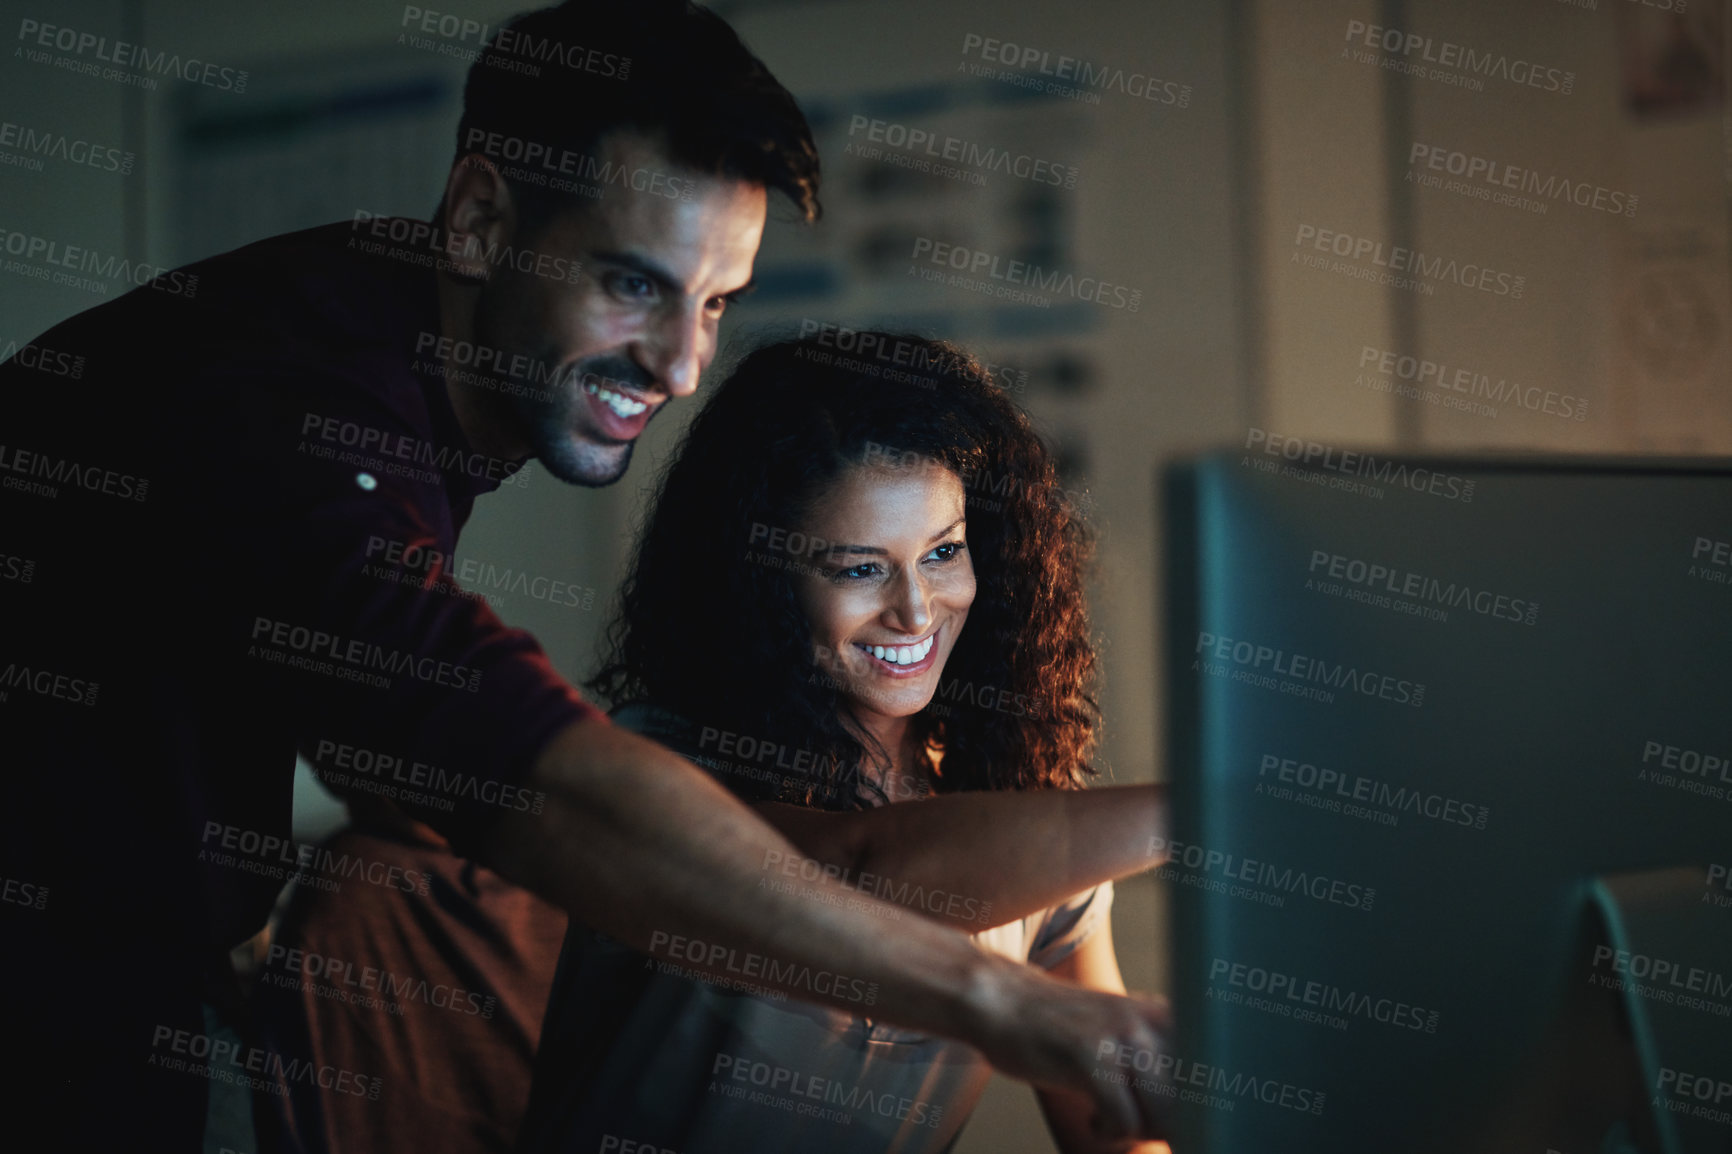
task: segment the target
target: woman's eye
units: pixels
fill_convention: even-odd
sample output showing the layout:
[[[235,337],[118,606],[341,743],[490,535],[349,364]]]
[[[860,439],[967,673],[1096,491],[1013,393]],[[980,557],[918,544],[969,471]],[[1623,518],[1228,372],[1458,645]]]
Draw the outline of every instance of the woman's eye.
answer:
[[[868,578],[876,574],[878,566],[874,563],[863,563],[863,564],[839,570],[833,576],[838,580],[858,580]]]
[[[936,547],[929,556],[934,558],[941,563],[954,560],[967,547],[961,542],[951,542]]]

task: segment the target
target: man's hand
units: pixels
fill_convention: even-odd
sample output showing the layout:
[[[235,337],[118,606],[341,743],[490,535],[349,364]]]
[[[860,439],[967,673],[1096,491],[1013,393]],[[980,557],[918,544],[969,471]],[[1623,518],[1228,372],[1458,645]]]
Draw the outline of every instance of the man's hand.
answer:
[[[1102,1137],[1166,1138],[1169,1096],[1159,1092],[1157,1076],[1140,1071],[1154,1068],[1153,1057],[1164,1051],[1171,1028],[1170,1012],[1164,1003],[1095,991],[1053,979],[1030,967],[1008,962],[981,981],[971,1004],[980,1017],[971,1039],[993,1066],[1007,1075],[1039,1085],[1086,1093],[1096,1105],[1096,1127]]]

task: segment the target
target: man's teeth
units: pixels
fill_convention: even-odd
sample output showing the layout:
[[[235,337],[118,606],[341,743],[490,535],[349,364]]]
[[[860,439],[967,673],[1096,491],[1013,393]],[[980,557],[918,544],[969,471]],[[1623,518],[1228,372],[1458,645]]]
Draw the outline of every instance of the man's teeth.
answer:
[[[872,656],[892,664],[909,665],[924,660],[930,651],[935,639],[934,635],[913,646],[888,647],[882,646],[863,646]]]
[[[590,382],[585,384],[586,391],[600,399],[622,418],[628,418],[643,412],[648,408],[647,404],[604,388]]]

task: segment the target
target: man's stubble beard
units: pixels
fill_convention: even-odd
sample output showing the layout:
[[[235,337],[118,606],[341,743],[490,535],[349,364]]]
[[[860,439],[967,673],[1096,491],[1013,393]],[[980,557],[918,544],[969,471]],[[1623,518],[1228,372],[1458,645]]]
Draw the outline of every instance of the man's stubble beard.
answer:
[[[503,396],[504,410],[530,447],[532,455],[554,477],[567,483],[602,488],[619,480],[627,471],[635,443],[606,442],[582,434],[577,414],[585,405],[583,389],[576,383],[582,374],[596,371],[582,363],[556,373],[558,350],[549,343],[530,339],[513,331],[504,314],[522,315],[531,311],[526,304],[490,285],[481,292],[475,316],[475,336],[478,346],[498,349],[509,356],[521,355],[530,358],[538,370],[522,392],[512,389]],[[614,375],[625,381],[637,381],[643,374],[636,366],[615,357],[592,358],[592,362],[618,369]]]
[[[512,405],[529,439],[534,456],[551,475],[564,482],[589,487],[604,487],[617,481],[627,472],[635,442],[617,443],[599,442],[573,433],[572,410],[584,404],[580,393],[573,397],[557,397],[550,403],[539,403],[535,397],[512,397]]]

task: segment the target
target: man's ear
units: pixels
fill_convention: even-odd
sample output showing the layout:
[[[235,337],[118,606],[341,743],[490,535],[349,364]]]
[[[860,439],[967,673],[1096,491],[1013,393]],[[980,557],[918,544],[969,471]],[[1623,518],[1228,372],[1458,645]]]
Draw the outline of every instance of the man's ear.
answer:
[[[444,257],[450,262],[444,270],[461,280],[485,281],[493,269],[485,254],[510,244],[518,222],[518,211],[506,182],[490,159],[472,152],[459,158],[450,169],[441,210],[442,218],[438,221]]]

